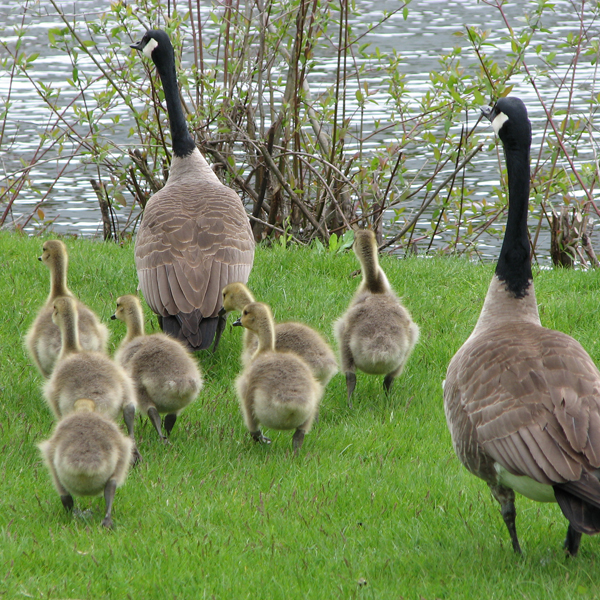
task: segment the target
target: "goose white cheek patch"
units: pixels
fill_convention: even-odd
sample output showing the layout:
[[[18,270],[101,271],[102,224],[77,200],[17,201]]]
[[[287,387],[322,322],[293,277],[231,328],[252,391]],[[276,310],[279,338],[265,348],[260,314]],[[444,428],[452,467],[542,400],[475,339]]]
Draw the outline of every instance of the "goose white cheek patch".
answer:
[[[143,54],[149,58],[151,58],[152,53],[154,49],[158,46],[158,42],[154,39],[150,38],[148,42],[145,46],[143,50]]]
[[[500,129],[509,118],[508,117],[505,113],[501,112],[494,118],[492,122],[492,126],[496,134],[498,134]]]

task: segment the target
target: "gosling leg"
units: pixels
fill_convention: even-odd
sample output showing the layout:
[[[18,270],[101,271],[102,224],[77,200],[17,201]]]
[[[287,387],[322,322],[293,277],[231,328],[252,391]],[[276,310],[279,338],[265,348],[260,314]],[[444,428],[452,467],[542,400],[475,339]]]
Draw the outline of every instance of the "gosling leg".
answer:
[[[297,455],[303,444],[304,439],[305,435],[305,431],[303,429],[297,428],[293,436],[293,449],[295,454]]]
[[[164,422],[164,426],[167,436],[169,436],[177,419],[177,414],[173,413],[170,413],[165,416]]]
[[[353,408],[351,400],[352,395],[356,385],[356,374],[352,372],[346,372],[347,397],[348,405],[349,408]]]
[[[148,416],[155,428],[161,440],[165,443],[167,443],[167,438],[163,435],[161,425],[161,419],[159,414],[157,410],[154,406],[149,407],[147,412]]]
[[[579,532],[574,529],[571,524],[569,524],[565,541],[564,542],[563,547],[567,555],[573,557],[577,555],[582,537],[582,533]]]
[[[60,498],[64,508],[69,512],[73,511],[74,504],[73,497],[68,492],[67,494],[61,495]]]
[[[384,378],[383,386],[387,394],[389,392],[395,379],[395,375],[390,373]]]
[[[133,466],[137,465],[143,459],[137,447],[134,436],[135,405],[132,402],[123,408],[123,416],[127,429],[129,436],[133,442],[132,461]]]
[[[115,493],[117,485],[115,479],[111,478],[105,485],[104,494],[105,499],[106,513],[104,518],[101,525],[109,529],[113,527],[113,523],[111,515],[112,507]]]

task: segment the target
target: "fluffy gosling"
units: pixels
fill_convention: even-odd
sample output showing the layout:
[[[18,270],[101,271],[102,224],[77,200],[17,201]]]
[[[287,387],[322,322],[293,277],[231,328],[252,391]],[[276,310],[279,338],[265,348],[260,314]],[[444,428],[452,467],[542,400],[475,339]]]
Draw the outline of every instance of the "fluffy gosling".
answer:
[[[78,313],[79,338],[82,348],[86,350],[106,353],[106,348],[108,337],[108,330],[105,325],[100,322],[94,313],[74,296],[67,286],[67,277],[68,255],[65,244],[59,240],[49,240],[44,243],[42,255],[38,259],[50,269],[50,292],[45,304],[38,313],[25,338],[25,346],[41,374],[47,378],[51,374],[61,349],[61,337],[59,329],[52,320],[53,303],[56,298],[63,296],[67,296],[75,299]]]
[[[401,372],[419,337],[419,329],[392,289],[384,272],[378,264],[377,245],[374,233],[368,229],[355,232],[354,251],[361,264],[363,279],[345,314],[334,325],[334,332],[337,339],[340,352],[342,368],[346,375],[348,403],[351,407],[351,397],[356,384],[356,368],[368,374],[385,374],[384,389],[388,392],[394,380]]]
[[[104,493],[106,510],[102,525],[112,529],[113,523],[111,512],[116,488],[124,482],[132,459],[133,441],[124,436],[114,422],[95,411],[94,401],[87,399],[80,399],[75,402],[74,413],[68,415],[58,423],[51,438],[38,445],[65,509],[71,511],[74,505],[73,496],[94,496]]]
[[[162,434],[160,414],[165,414],[164,427],[167,435],[169,435],[180,412],[196,398],[204,384],[197,364],[183,344],[168,335],[158,333],[150,335],[144,335],[143,311],[139,299],[131,294],[118,298],[116,311],[111,318],[123,321],[127,326],[127,334],[116,352],[115,359],[131,377],[136,388],[139,409],[150,419],[161,439],[166,443],[167,437]]]
[[[271,442],[261,432],[259,424],[278,430],[296,430],[293,436],[293,449],[297,453],[302,445],[305,435],[310,429],[317,413],[323,390],[304,360],[292,352],[280,352],[275,349],[275,335],[273,318],[269,307],[261,303],[250,303],[244,307],[239,324],[251,331],[258,337],[258,346],[249,364],[237,379],[236,384],[241,409],[245,423],[255,441],[263,443]]]

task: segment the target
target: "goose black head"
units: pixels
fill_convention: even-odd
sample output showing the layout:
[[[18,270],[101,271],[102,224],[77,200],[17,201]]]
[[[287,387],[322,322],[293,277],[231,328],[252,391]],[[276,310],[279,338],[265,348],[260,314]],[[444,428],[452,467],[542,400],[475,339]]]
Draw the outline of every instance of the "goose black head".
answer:
[[[167,33],[162,30],[147,30],[141,41],[130,45],[130,47],[141,52],[156,63],[160,58],[162,56],[166,58],[175,56],[174,55],[173,47]],[[158,52],[154,52],[158,49]]]
[[[499,99],[493,107],[488,106],[481,109],[483,115],[490,120],[495,132],[500,138],[505,148],[528,148],[531,144],[531,124],[528,118],[527,110],[523,102],[518,97],[507,97]]]

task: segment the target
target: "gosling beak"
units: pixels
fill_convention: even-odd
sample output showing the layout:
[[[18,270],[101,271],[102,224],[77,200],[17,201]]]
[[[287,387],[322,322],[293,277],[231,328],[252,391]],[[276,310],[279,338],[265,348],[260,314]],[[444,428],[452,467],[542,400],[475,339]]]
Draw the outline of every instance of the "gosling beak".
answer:
[[[233,321],[233,326],[242,326],[241,317],[234,322]]]
[[[116,314],[114,314],[110,317],[111,319],[112,320],[116,320],[117,318]]]
[[[218,314],[219,317],[225,317],[227,316],[227,312],[223,306],[219,311]]]
[[[42,262],[40,261],[42,261],[42,257],[40,255],[38,258],[38,261]]]

